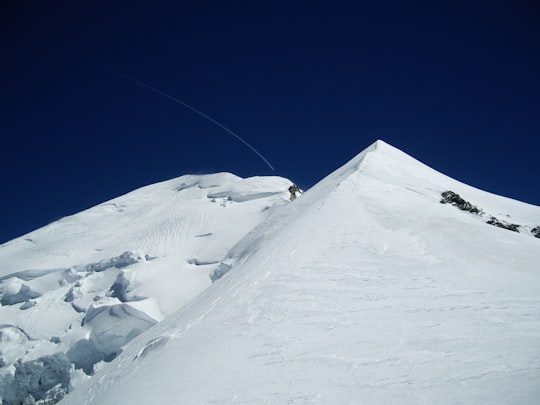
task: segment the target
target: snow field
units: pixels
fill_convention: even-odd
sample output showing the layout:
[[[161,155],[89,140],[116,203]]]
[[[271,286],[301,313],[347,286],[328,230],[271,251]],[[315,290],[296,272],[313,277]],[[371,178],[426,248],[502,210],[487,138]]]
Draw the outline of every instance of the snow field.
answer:
[[[6,405],[20,401],[47,400],[59,397],[101,366],[102,361],[110,361],[121,351],[124,344],[188,302],[213,283],[210,276],[219,266],[231,246],[265,218],[269,206],[288,203],[289,180],[275,177],[243,179],[228,173],[188,176],[145,187],[75,215],[63,219],[0,246],[0,299],[0,401]],[[51,385],[44,388],[36,383],[47,375]],[[208,197],[213,189],[221,190],[220,197]],[[25,385],[21,378],[35,380],[36,384]],[[27,375],[34,368],[39,375]]]
[[[540,306],[539,241],[527,233],[517,233],[490,226],[476,216],[439,203],[441,193],[451,189],[487,212],[507,215],[524,226],[532,227],[540,223],[540,208],[480,191],[451,179],[431,169],[380,140],[326,178],[293,203],[269,210],[268,217],[234,246],[227,255],[231,270],[188,304],[127,344],[115,363],[106,365],[87,383],[79,387],[62,402],[67,404],[198,403],[227,404],[336,403],[405,404],[536,403],[540,395]]]

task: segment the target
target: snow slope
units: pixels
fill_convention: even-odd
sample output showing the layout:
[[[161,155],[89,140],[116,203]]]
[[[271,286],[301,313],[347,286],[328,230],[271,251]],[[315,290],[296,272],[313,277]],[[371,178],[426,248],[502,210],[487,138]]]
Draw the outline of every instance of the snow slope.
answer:
[[[243,179],[228,173],[187,176],[145,187],[49,225],[0,246],[0,402],[6,404],[58,398],[86,374],[91,375],[103,360],[110,361],[121,351],[124,344],[191,300],[228,269],[225,259],[230,248],[267,217],[270,206],[288,204],[290,181],[279,177],[258,177]]]
[[[537,404],[540,393],[540,241],[529,232],[540,223],[540,208],[480,191],[440,174],[380,140],[290,204],[271,208],[265,221],[239,241],[227,254],[231,270],[192,301],[128,343],[118,358],[108,364],[64,399],[63,404],[138,404],[151,403],[216,404],[348,403],[353,404],[512,403]],[[448,204],[440,204],[441,193],[450,189],[483,210],[484,216],[471,214]],[[519,233],[485,224],[490,215],[521,225]]]

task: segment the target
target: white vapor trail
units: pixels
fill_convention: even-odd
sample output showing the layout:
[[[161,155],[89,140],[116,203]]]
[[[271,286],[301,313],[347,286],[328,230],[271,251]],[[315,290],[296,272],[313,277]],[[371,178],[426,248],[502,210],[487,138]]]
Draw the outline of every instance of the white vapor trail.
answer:
[[[98,64],[102,68],[111,72],[123,78],[141,86],[170,100],[196,113],[219,127],[227,132],[248,147],[268,165],[272,171],[276,171],[270,163],[264,156],[245,140],[237,134],[222,124],[206,114],[190,105],[162,91],[136,79],[122,73],[104,65]]]

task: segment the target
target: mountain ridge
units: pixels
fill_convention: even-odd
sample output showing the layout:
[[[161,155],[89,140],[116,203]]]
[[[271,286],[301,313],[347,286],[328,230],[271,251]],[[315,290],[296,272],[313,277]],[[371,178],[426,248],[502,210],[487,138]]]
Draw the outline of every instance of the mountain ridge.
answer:
[[[291,181],[278,177],[244,179],[228,173],[205,175],[189,175],[143,187],[74,215],[67,217],[0,246],[0,296],[1,300],[0,313],[0,396],[5,404],[17,403],[29,395],[37,401],[59,396],[87,374],[92,375],[95,367],[104,360],[109,361],[119,353],[125,343],[189,301],[212,283],[212,273],[219,269],[226,253],[232,245],[267,215],[267,207],[289,203]],[[38,384],[42,375],[48,374],[48,389]],[[208,195],[218,190],[220,195]]]
[[[161,235],[143,250],[121,241],[107,251],[92,253],[96,259],[63,271],[62,295],[50,296],[51,306],[72,321],[77,332],[69,344],[69,333],[26,358],[26,369],[53,362],[38,355],[53,355],[62,345],[74,349],[69,353],[74,364],[94,375],[90,379],[80,370],[69,379],[62,367],[57,373],[62,389],[76,386],[63,403],[125,404],[158,401],[165,403],[346,403],[497,402],[501,397],[509,402],[530,403],[540,394],[536,343],[540,337],[539,242],[529,231],[540,223],[540,208],[478,190],[445,176],[379,139],[294,201],[288,202],[290,181],[278,178],[239,180],[226,173],[204,178],[184,176],[144,190],[138,199],[136,191],[95,207],[97,212],[140,216],[137,208],[159,188],[157,206],[168,204],[181,194],[195,205],[171,205],[160,214],[152,208],[139,219],[149,218],[143,238]],[[126,342],[117,343],[107,331],[111,324],[106,311],[112,311],[124,336],[149,323],[145,315],[159,322]],[[440,202],[446,190],[453,190],[485,211],[484,217]],[[13,315],[34,313],[47,302],[44,295],[1,308]],[[487,224],[488,214],[521,223],[520,234]],[[172,296],[181,294],[182,284],[199,286],[182,303]],[[139,234],[128,221],[114,230],[117,235]],[[22,337],[3,344],[14,353],[27,345]],[[20,279],[16,282],[39,290],[32,273],[23,273],[30,281]],[[54,271],[38,278],[52,285],[58,272]],[[93,302],[92,287],[108,292]],[[118,357],[108,364],[101,361],[109,352]],[[16,289],[13,275],[2,281]],[[14,336],[14,330],[3,328],[4,335]],[[84,216],[91,219],[98,214],[88,211]],[[28,320],[19,324],[26,334]],[[178,271],[190,276],[179,280]],[[54,364],[65,364],[60,356]],[[215,269],[220,273],[209,281]],[[517,335],[521,346],[514,347]],[[161,304],[168,299],[177,303]]]
[[[378,142],[320,182],[291,205],[273,208],[268,218],[229,251],[231,271],[186,306],[128,344],[117,365],[106,366],[94,379],[66,398],[65,403],[126,403],[155,400],[166,402],[209,403],[368,403],[499,402],[532,403],[540,392],[536,342],[540,336],[539,275],[536,266],[540,257],[537,240],[527,235],[499,229],[440,201],[440,194],[450,187],[468,196],[469,187],[449,178]],[[524,207],[478,190],[473,196],[498,212],[510,205],[516,217]],[[528,207],[521,218],[536,221],[540,209]],[[516,332],[521,343],[516,349]]]

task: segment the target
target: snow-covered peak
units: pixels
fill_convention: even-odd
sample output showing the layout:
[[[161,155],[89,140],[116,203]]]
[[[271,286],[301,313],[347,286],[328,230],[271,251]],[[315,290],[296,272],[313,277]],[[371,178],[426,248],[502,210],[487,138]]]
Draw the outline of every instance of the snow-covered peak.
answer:
[[[530,236],[530,230],[540,222],[537,206],[489,193],[458,181],[437,171],[398,149],[381,140],[377,140],[341,167],[322,180],[310,190],[308,194],[317,194],[313,199],[321,200],[334,195],[336,189],[342,189],[346,194],[351,190],[367,190],[370,183],[375,188],[382,187],[386,193],[377,194],[374,198],[384,203],[400,198],[392,194],[393,191],[403,194],[414,193],[432,201],[440,201],[442,192],[450,190],[462,195],[465,199],[483,209],[485,222],[492,216],[514,222],[522,226],[523,233]],[[361,197],[370,199],[372,195],[368,192]],[[409,197],[405,196],[401,197],[406,201]],[[303,204],[310,204],[306,199]],[[483,219],[479,215],[477,219]]]
[[[163,184],[163,191],[149,189],[114,203],[132,215],[130,223],[117,222],[122,250],[124,241],[146,241],[137,252],[129,251],[59,273],[22,272],[6,280],[7,299],[27,301],[8,305],[15,322],[5,333],[9,338],[9,354],[29,345],[31,323],[13,313],[28,313],[58,300],[58,295],[32,297],[48,279],[52,286],[61,273],[70,316],[80,310],[70,331],[51,341],[45,356],[37,357],[35,348],[13,373],[26,383],[28,372],[53,374],[60,389],[71,383],[77,386],[63,401],[67,404],[200,403],[502,403],[533,403],[539,397],[540,281],[540,244],[533,231],[540,226],[540,208],[481,191],[446,176],[379,140],[290,203],[291,183],[278,178],[230,178],[207,187],[194,178]],[[67,361],[94,376],[81,385],[75,382],[58,345],[68,346]],[[196,297],[182,303],[176,302],[180,289],[197,287],[201,276],[207,281]],[[142,234],[133,222],[136,204],[142,204],[148,220]],[[107,293],[95,302],[89,299],[97,286]],[[85,219],[94,226],[100,211]],[[52,232],[39,239],[43,247]],[[59,311],[67,307],[62,303],[53,307]],[[110,364],[102,363],[119,354]]]
[[[489,194],[448,178],[379,140],[312,188],[292,204],[271,209],[268,217],[229,251],[226,262],[230,271],[192,302],[128,344],[116,364],[104,367],[94,378],[67,397],[65,403],[114,404],[156,401],[164,403],[474,403],[533,403],[538,397],[538,340],[540,336],[540,275],[536,264],[540,261],[539,241],[528,233],[530,226],[540,219],[540,208]],[[468,205],[440,203],[444,191],[452,190],[482,209],[482,215],[460,209]],[[489,211],[506,219],[523,221],[518,233],[487,224]]]

